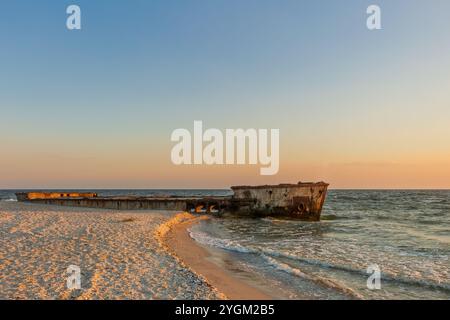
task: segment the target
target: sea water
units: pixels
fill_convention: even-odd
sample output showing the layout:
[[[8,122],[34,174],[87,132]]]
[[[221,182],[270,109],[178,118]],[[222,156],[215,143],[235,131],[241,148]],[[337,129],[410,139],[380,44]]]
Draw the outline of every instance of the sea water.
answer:
[[[305,299],[450,299],[450,191],[382,191],[330,190],[327,197],[320,222],[306,222],[275,218],[251,219],[213,219],[191,227],[190,236],[204,245],[227,252],[219,263],[269,292],[280,298]],[[379,290],[367,285],[369,275],[368,266],[377,265],[381,272]]]

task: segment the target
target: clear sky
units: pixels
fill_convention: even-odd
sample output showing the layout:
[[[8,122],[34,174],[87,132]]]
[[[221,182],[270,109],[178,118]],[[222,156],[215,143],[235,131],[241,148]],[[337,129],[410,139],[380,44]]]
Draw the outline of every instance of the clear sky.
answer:
[[[168,0],[138,1],[75,0],[69,1],[41,0],[11,0],[0,3],[0,188],[132,188],[223,187],[243,183],[271,183],[322,180],[330,182],[332,188],[450,188],[450,0],[345,1],[257,0]],[[170,133],[177,128],[192,129],[194,120],[202,120],[207,128],[280,128],[280,172],[270,177],[259,176],[259,166],[174,166],[170,160]],[[69,31],[66,27],[66,6],[78,4],[82,11],[82,31]],[[370,31],[366,28],[366,7],[377,3],[382,9],[382,30]]]

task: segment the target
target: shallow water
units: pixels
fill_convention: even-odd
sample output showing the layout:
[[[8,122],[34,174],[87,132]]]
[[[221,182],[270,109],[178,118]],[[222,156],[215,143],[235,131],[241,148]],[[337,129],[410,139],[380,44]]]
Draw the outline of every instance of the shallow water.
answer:
[[[263,278],[267,289],[276,288],[280,298],[359,299],[450,299],[450,191],[366,191],[334,190],[329,192],[323,212],[323,221],[315,223],[267,218],[261,219],[215,219],[204,222],[191,228],[191,237],[205,245],[225,250],[229,253],[228,260],[232,260],[234,272],[245,273],[257,283]],[[371,265],[377,265],[381,272],[381,290],[368,290],[367,280],[370,275],[366,269]]]

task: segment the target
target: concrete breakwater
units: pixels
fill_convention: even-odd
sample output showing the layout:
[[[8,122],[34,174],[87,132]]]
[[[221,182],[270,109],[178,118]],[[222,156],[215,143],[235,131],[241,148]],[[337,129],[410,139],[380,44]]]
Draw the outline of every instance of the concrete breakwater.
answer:
[[[253,186],[235,186],[230,188],[235,192],[232,196],[222,197],[133,197],[126,196],[122,197],[100,197],[95,193],[36,192],[16,193],[18,201],[65,206],[125,210],[160,210],[183,211],[201,213],[221,213],[226,212],[239,215],[248,216],[252,215],[259,216],[284,216],[303,220],[316,221],[320,220],[320,216],[325,199],[328,185],[324,182],[312,183],[304,183],[300,182],[296,184],[288,184]]]

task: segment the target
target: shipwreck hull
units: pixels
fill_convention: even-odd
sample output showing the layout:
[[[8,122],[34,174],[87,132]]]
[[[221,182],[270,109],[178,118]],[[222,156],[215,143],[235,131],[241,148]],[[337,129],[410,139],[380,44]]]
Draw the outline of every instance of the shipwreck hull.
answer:
[[[161,210],[184,211],[200,213],[223,213],[227,212],[243,216],[281,216],[310,221],[319,221],[326,194],[328,183],[315,183],[284,184],[268,186],[241,186],[231,187],[235,195],[227,197],[100,197],[95,193],[38,192],[16,193],[18,201],[64,206],[122,210]]]
[[[235,199],[255,199],[251,206],[246,208],[241,208],[237,211],[246,211],[255,215],[270,216],[283,216],[298,219],[312,221],[319,221],[322,209],[326,196],[328,184],[322,182],[316,183],[303,183],[299,182],[298,184],[286,184],[258,186],[237,186],[230,188],[233,190]]]

